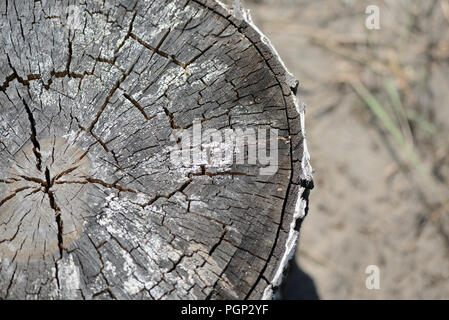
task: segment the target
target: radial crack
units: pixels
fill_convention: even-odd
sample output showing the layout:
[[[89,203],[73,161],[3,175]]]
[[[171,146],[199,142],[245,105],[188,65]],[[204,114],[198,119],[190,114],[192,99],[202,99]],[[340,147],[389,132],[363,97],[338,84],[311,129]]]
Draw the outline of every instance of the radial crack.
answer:
[[[23,98],[22,101],[25,107],[25,109],[28,115],[29,123],[30,121],[31,133],[31,138],[30,138],[33,145],[33,152],[36,158],[37,163],[36,165],[38,170],[42,172],[42,157],[40,151],[40,145],[37,139],[36,123],[32,112],[30,108]]]
[[[47,166],[45,172],[46,184],[45,191],[48,195],[50,204],[50,206],[55,212],[55,218],[58,229],[58,245],[61,258],[63,254],[63,250],[65,250],[63,240],[63,230],[64,228],[60,209],[56,203],[54,193],[50,190],[52,186],[52,181],[48,167]]]

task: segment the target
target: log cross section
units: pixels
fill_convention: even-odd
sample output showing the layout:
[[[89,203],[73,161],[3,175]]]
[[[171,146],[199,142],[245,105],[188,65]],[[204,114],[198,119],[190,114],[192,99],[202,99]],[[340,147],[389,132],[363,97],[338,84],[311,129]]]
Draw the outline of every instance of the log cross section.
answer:
[[[295,247],[300,223],[306,212],[311,178],[304,132],[304,109],[295,96],[296,85],[267,40],[241,12],[237,16],[212,0],[119,0],[67,2],[17,0],[0,2],[0,299],[250,299],[271,298],[281,283],[282,275]],[[218,149],[212,138],[230,135],[235,139],[218,143],[227,151],[231,150],[231,161],[210,161]],[[243,138],[243,155],[237,152],[238,133],[252,134],[256,140],[253,146],[249,137]],[[264,155],[276,162],[262,162],[261,141],[273,147]],[[186,141],[194,142],[197,128],[203,133],[199,145],[184,148]],[[186,157],[186,152],[200,152],[200,159]],[[257,150],[256,159],[250,155],[250,150]]]

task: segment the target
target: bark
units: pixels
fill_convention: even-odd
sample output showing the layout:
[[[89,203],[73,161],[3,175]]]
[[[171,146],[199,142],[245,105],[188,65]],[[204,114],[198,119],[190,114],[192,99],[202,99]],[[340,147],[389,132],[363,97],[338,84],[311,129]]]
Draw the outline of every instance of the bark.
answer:
[[[1,1],[0,77],[0,299],[248,299],[271,298],[280,284],[283,272],[295,248],[300,223],[306,213],[309,190],[312,183],[304,132],[304,108],[295,96],[297,84],[285,68],[267,40],[252,24],[245,12],[239,10],[233,15],[216,2],[203,0],[156,1],[118,0],[75,2],[74,1]],[[180,129],[191,129],[194,119],[199,119],[203,128],[269,128],[279,130],[279,169],[272,175],[260,175],[261,164],[208,165],[178,166],[169,161],[173,144],[172,133]]]

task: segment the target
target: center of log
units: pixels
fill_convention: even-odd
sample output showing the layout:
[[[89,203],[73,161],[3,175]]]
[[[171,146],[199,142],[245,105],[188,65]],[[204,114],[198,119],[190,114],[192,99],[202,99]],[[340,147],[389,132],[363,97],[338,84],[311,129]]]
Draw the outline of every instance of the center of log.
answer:
[[[1,234],[9,234],[8,241],[0,244],[0,256],[7,259],[36,258],[45,256],[59,249],[62,256],[62,251],[82,234],[82,218],[88,214],[82,208],[81,202],[86,201],[85,196],[88,185],[88,174],[90,163],[87,153],[76,145],[61,137],[49,137],[38,140],[34,138],[18,152],[10,169],[0,203],[0,222],[2,226]],[[27,241],[31,234],[34,241]]]

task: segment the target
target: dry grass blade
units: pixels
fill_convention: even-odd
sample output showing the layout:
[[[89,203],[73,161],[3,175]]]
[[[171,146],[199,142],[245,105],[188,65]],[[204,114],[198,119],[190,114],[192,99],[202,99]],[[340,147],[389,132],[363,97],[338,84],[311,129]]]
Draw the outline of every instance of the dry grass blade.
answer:
[[[419,157],[407,143],[401,131],[390,117],[388,113],[382,105],[372,93],[365,87],[360,80],[349,82],[356,92],[391,136],[395,142],[405,153],[409,162],[415,169],[409,172],[410,176],[422,198],[429,210],[423,217],[425,222],[430,221],[438,223],[449,207],[448,198],[448,193],[444,185],[441,185],[434,177],[431,172],[424,167],[423,163]],[[400,96],[394,97],[395,92],[390,92],[394,100]],[[411,248],[415,247],[412,243]],[[395,102],[400,102],[400,100]]]
[[[393,138],[396,143],[404,150],[411,164],[418,170],[422,171],[422,166],[421,162],[418,157],[415,153],[410,145],[408,144],[400,130],[396,125],[380,102],[375,98],[363,84],[361,81],[352,81],[351,84],[354,89],[357,93],[362,99],[369,108],[370,110],[382,124],[384,127]]]

